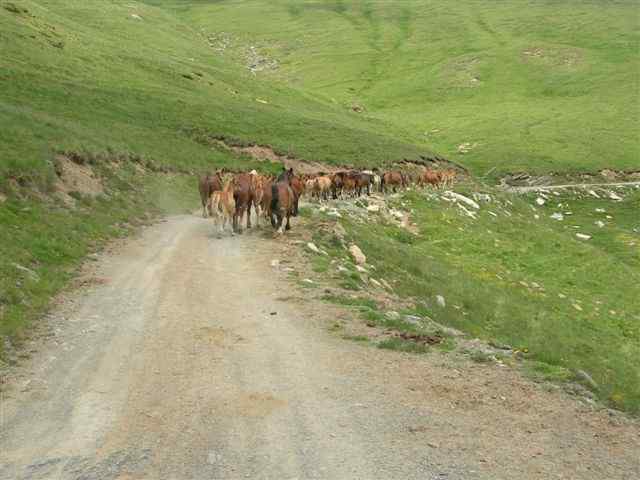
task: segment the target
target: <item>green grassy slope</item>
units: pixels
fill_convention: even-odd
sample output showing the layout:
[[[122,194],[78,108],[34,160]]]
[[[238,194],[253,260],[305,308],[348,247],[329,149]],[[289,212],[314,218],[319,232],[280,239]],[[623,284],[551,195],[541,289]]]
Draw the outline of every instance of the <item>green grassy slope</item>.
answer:
[[[543,207],[536,203],[537,195],[516,196],[486,188],[490,201],[481,201],[474,220],[454,204],[443,201],[437,196],[416,191],[405,193],[390,203],[396,208],[411,213],[421,232],[415,235],[382,218],[367,222],[344,215],[339,222],[346,228],[350,241],[357,243],[375,269],[375,276],[392,283],[399,294],[416,302],[419,314],[431,317],[441,323],[454,326],[473,336],[508,344],[523,351],[544,370],[544,364],[569,370],[564,377],[571,378],[571,372],[586,371],[598,385],[596,392],[601,399],[616,407],[640,414],[640,238],[640,191],[630,189],[624,192],[624,201],[613,202],[604,196],[597,199],[585,193],[562,192],[559,196],[552,195]],[[334,285],[342,278],[333,265],[326,275]],[[329,234],[324,244],[321,237],[314,239],[330,252],[332,238]],[[572,212],[562,222],[550,217],[556,212]],[[436,302],[438,294],[447,299],[444,308]],[[577,232],[592,236],[587,242],[575,236]],[[335,222],[335,217],[321,216],[321,222]],[[359,282],[354,289],[371,289]],[[478,187],[473,185],[468,192],[469,197]],[[338,254],[348,256],[339,247]],[[455,190],[465,192],[464,185]]]
[[[636,1],[590,1],[466,0],[458,3],[445,0],[350,0],[301,1],[281,0],[236,2],[180,1],[151,0],[168,7],[197,28],[214,35],[223,32],[231,38],[231,53],[242,51],[250,45],[280,61],[281,68],[267,75],[347,109],[354,103],[366,107],[366,115],[398,125],[416,142],[432,145],[438,151],[469,166],[477,174],[495,167],[497,171],[582,171],[603,168],[638,169],[640,165],[640,143],[637,139],[640,125],[640,23]],[[468,142],[473,148],[468,154],[458,154],[458,146]]]
[[[270,80],[256,78],[242,66],[216,55],[201,32],[165,10],[137,2],[106,2],[94,0],[24,0],[13,2],[1,0],[0,8],[0,175],[33,176],[50,170],[46,162],[54,150],[126,150],[150,157],[163,164],[183,168],[197,168],[210,163],[223,164],[233,161],[225,152],[216,152],[194,141],[189,132],[195,129],[245,142],[263,143],[306,159],[357,165],[428,154],[428,150],[403,139],[402,132],[379,120],[368,120]]]

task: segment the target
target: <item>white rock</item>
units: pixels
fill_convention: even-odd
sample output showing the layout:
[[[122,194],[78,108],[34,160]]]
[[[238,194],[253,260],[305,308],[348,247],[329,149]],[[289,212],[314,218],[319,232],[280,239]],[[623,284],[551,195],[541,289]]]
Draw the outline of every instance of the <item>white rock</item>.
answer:
[[[608,192],[608,194],[609,198],[615,201],[622,201],[623,199],[615,193],[613,192]]]
[[[316,253],[321,253],[319,249],[314,243],[310,242],[308,243],[307,244],[307,248],[313,252]]]
[[[540,197],[539,196],[536,200],[536,203],[541,206],[545,204],[546,203],[544,199]]]
[[[304,279],[303,282],[309,284],[314,284],[314,281],[310,279],[306,278],[308,279]]]
[[[576,233],[576,237],[582,240],[587,240],[591,239],[591,236],[589,235],[584,234],[580,233]]]
[[[131,17],[137,20],[142,20],[142,17],[140,15],[136,14],[131,14]]]
[[[341,265],[340,264],[337,268],[338,272],[350,272],[348,271],[350,270],[345,267]]]
[[[602,228],[606,225],[605,224],[603,221],[599,220],[594,223],[600,228]]]
[[[277,259],[275,259],[271,261],[271,267],[276,268],[278,268],[280,264],[280,261]]]
[[[439,306],[443,308],[446,307],[446,303],[445,298],[441,295],[437,295],[436,297],[436,301]]]
[[[468,216],[474,219],[476,218],[477,213],[469,210],[461,204],[457,203],[458,207]]]
[[[349,252],[357,265],[364,265],[366,262],[366,257],[359,247],[354,244],[349,247]]]
[[[540,220],[540,216],[538,214],[534,214],[534,219],[538,220],[539,218]]]
[[[600,198],[600,196],[593,190],[588,190],[588,193],[592,196],[596,198]]]
[[[549,217],[556,220],[561,221],[565,218],[564,217],[562,214],[562,213],[557,212],[553,214]]]
[[[327,215],[339,218],[343,217],[342,216],[336,209],[330,210],[332,211],[327,212]]]
[[[382,287],[381,283],[379,282],[375,279],[371,278],[370,280],[372,284],[373,284],[378,287]]]
[[[445,190],[444,195],[449,197],[450,198],[455,200],[460,201],[476,209],[480,208],[479,204],[477,203],[473,200],[465,196],[452,191],[446,191]]]
[[[498,217],[499,216],[495,213],[491,211],[488,211],[489,214],[494,217]]]
[[[606,211],[605,209],[601,208],[596,208],[595,211],[599,213],[605,213]]]
[[[356,265],[356,270],[361,273],[368,273],[368,270],[360,265]]]
[[[400,314],[398,312],[394,311],[387,311],[385,315],[386,317],[392,320],[396,320],[400,318]]]
[[[375,204],[373,204],[367,206],[367,211],[372,213],[376,213],[380,211],[380,206]]]

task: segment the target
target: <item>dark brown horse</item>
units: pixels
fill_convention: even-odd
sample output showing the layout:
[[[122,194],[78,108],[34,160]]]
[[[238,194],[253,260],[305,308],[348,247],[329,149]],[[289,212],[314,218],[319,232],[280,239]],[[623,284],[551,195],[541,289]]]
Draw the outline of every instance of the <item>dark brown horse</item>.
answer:
[[[282,228],[283,218],[287,217],[285,229],[290,231],[290,217],[293,213],[295,204],[295,194],[291,186],[291,181],[294,176],[293,169],[283,171],[271,188],[271,225],[280,233],[282,233]]]
[[[368,173],[360,172],[351,172],[350,176],[355,182],[355,189],[357,197],[362,195],[362,191],[366,188],[367,195],[370,195],[370,189],[373,182],[373,175]]]
[[[241,173],[234,176],[234,188],[235,212],[233,218],[233,229],[237,234],[242,232],[240,224],[245,213],[247,214],[247,229],[251,228],[251,207],[255,200],[254,182],[251,174],[245,173]]]
[[[222,173],[223,172],[219,171],[214,174],[210,174],[204,175],[199,178],[199,189],[204,218],[207,218],[207,210],[210,216],[211,214],[210,200],[212,195],[215,191],[221,191],[223,186]]]

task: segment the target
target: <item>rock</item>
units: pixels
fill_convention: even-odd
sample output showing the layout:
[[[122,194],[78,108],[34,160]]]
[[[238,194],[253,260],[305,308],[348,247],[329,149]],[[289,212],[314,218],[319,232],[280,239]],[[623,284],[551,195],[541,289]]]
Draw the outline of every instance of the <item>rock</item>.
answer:
[[[446,303],[445,298],[441,295],[437,295],[436,298],[437,305],[443,308],[446,307]]]
[[[310,242],[308,243],[307,244],[307,248],[313,252],[316,253],[321,253],[319,249],[314,243]]]
[[[280,264],[280,261],[277,259],[273,259],[271,262],[271,267],[274,268],[278,268]]]
[[[345,267],[341,265],[340,264],[337,268],[338,272],[350,272],[348,271],[350,270]]]
[[[557,212],[555,213],[554,213],[549,217],[556,220],[561,221],[565,218],[564,217],[562,213]]]
[[[608,192],[608,194],[609,198],[615,201],[622,201],[623,199],[615,193],[613,192]]]
[[[368,270],[360,265],[356,265],[356,270],[361,273],[368,273]]]
[[[387,311],[385,315],[388,319],[393,320],[397,320],[400,318],[400,314],[398,312],[394,311]]]
[[[378,287],[382,287],[382,284],[375,279],[371,277],[370,282],[373,284]]]
[[[302,281],[305,283],[309,284],[313,284],[316,283],[312,280],[307,278]]]
[[[588,373],[583,370],[577,370],[576,373],[576,377],[580,380],[586,383],[590,387],[595,390],[599,390],[599,386]]]
[[[600,196],[593,190],[588,190],[588,193],[592,196],[596,198],[600,198]]]
[[[341,218],[343,216],[335,209],[333,209],[329,211],[328,210],[327,215],[332,216],[337,218]]]
[[[386,289],[391,290],[393,289],[391,285],[384,279],[380,278],[382,279],[379,279],[380,282]]]
[[[488,211],[489,215],[490,215],[494,217],[498,217],[499,216],[495,213],[491,211]]]
[[[136,14],[131,14],[131,17],[137,20],[142,20],[142,17],[140,15]]]
[[[364,265],[366,262],[366,257],[359,247],[354,244],[349,247],[349,252],[351,255],[354,261],[357,265]]]
[[[582,307],[579,304],[575,303],[571,305],[574,306],[572,307],[578,311],[583,311]]]
[[[539,196],[536,200],[536,203],[541,206],[542,206],[546,203],[544,199],[540,197]]]
[[[595,211],[599,213],[605,213],[606,211],[605,209],[601,208],[596,208]]]
[[[333,232],[338,238],[343,239],[346,235],[346,231],[342,225],[338,222],[337,221],[333,228]]]
[[[452,191],[445,191],[444,194],[446,196],[453,200],[462,202],[473,208],[478,209],[480,208],[479,204],[473,200],[463,195],[456,193]]]
[[[400,220],[404,218],[404,213],[403,213],[400,211],[393,209],[392,209],[388,212],[395,218]]]
[[[422,320],[422,318],[418,316],[412,315],[405,315],[404,320],[409,323],[414,325],[418,325],[421,324]]]
[[[368,205],[367,207],[367,211],[372,213],[376,213],[380,211],[380,206],[375,204],[371,205]]]
[[[16,263],[13,263],[13,266],[20,271],[21,271],[28,274],[33,280],[38,281],[40,278],[38,274],[38,273],[33,270]]]
[[[605,225],[605,223],[603,221],[599,220],[595,222],[595,226],[596,224],[599,228],[603,228]]]
[[[582,240],[588,240],[592,238],[590,235],[588,235],[580,233],[576,233],[576,237]]]

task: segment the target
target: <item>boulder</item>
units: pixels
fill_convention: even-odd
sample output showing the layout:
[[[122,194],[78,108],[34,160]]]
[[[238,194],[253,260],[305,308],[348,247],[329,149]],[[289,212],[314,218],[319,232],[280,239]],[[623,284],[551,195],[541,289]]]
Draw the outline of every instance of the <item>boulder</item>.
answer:
[[[354,244],[349,247],[349,252],[351,255],[354,261],[357,265],[364,265],[366,262],[366,257],[359,247]]]

